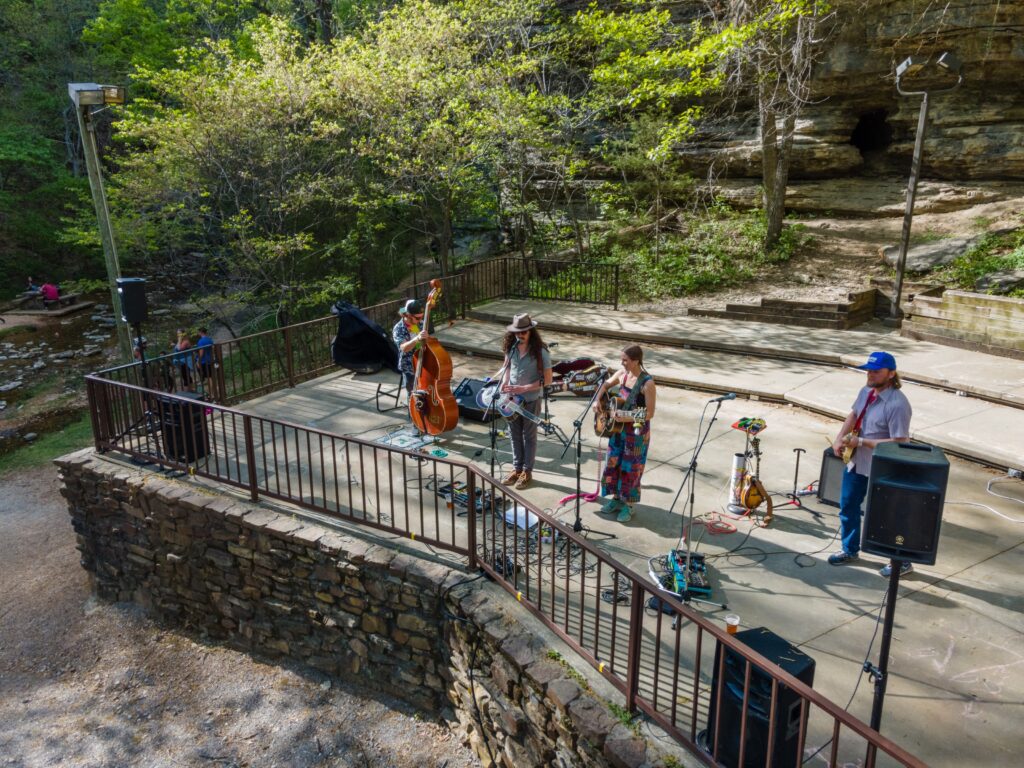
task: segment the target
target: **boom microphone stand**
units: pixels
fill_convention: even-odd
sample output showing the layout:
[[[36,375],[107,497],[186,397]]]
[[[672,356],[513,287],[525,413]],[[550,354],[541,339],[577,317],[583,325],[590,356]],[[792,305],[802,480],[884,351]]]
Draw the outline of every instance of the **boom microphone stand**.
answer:
[[[598,380],[598,385],[595,389],[593,394],[582,411],[573,423],[574,430],[561,455],[563,459],[571,441],[575,443],[575,467],[576,493],[572,496],[562,500],[563,502],[569,499],[575,499],[575,517],[573,525],[573,531],[579,533],[585,528],[581,520],[581,500],[585,495],[588,501],[594,500],[595,494],[582,494],[581,489],[582,426],[585,418],[592,407],[600,390],[600,383],[609,373],[605,372]],[[615,534],[599,531],[592,531],[608,538],[618,538]]]
[[[687,520],[686,529],[682,537],[686,542],[686,558],[683,574],[683,582],[684,588],[678,597],[687,603],[693,601],[714,605],[726,610],[727,605],[691,595],[689,582],[691,573],[692,549],[689,533],[692,529],[694,513],[697,460],[700,453],[713,425],[716,420],[723,401],[735,399],[737,395],[733,392],[708,401],[708,404],[715,403],[716,407],[705,429],[703,426],[704,414],[707,408],[707,403],[701,417],[701,422],[698,426],[698,438],[686,473],[674,500],[668,511],[671,515],[680,495],[684,488],[688,488],[688,499],[689,511],[688,516],[683,516]]]

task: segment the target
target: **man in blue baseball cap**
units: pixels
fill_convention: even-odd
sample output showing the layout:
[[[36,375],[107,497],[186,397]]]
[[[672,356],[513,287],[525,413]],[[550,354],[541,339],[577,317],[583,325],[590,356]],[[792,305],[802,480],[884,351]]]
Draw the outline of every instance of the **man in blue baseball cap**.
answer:
[[[893,355],[882,350],[871,354],[866,363],[857,368],[866,371],[866,385],[861,389],[832,446],[833,452],[847,462],[847,470],[844,474],[840,499],[840,530],[842,550],[829,556],[828,561],[830,565],[841,565],[856,561],[859,555],[861,536],[862,505],[867,493],[873,450],[881,442],[909,442],[912,409],[908,399],[901,391],[901,383]],[[901,573],[908,573],[912,568],[911,563],[904,563]],[[879,572],[884,576],[890,576],[888,564]]]

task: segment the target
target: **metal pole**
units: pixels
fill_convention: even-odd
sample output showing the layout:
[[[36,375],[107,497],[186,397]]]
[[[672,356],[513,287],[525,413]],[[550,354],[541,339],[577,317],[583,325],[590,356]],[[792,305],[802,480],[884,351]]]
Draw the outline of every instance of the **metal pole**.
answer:
[[[891,320],[898,323],[902,315],[900,307],[905,267],[910,235],[916,192],[918,183],[929,104],[929,94],[925,90],[921,103],[910,177],[908,182],[906,207],[903,222],[895,285],[891,311]]]
[[[872,670],[866,663],[865,668],[874,678],[874,697],[870,723],[870,727],[880,733],[882,713],[887,684],[887,669],[891,643],[896,601],[898,596],[898,588],[903,562],[895,559],[890,562],[891,571],[886,600],[886,604],[878,667]],[[875,757],[875,746],[869,743],[867,757],[867,764],[873,764]]]
[[[79,105],[75,103],[75,112],[81,137],[89,182],[98,221],[111,295],[111,305],[113,313],[117,318],[119,304],[116,288],[116,281],[120,276],[118,257],[105,194],[99,162],[98,148],[95,136],[95,129],[89,105]],[[132,347],[127,323],[119,320],[116,324],[119,348],[125,361],[132,361]]]

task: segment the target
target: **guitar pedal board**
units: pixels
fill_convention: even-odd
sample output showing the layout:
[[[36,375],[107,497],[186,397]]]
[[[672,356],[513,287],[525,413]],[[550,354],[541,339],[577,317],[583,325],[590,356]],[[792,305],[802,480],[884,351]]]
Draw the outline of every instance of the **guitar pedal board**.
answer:
[[[687,552],[683,550],[671,550],[668,555],[668,569],[672,574],[674,589],[677,593],[688,592],[700,596],[709,597],[712,592],[705,562],[705,555],[698,553],[689,553],[689,566],[687,570]]]
[[[459,510],[458,515],[465,515],[468,510],[469,498],[466,483],[457,481],[438,487],[437,494],[446,501],[447,507]],[[503,499],[493,499],[491,493],[485,493],[479,486],[475,491],[475,511],[481,513],[493,507],[496,511],[501,509],[503,505]]]

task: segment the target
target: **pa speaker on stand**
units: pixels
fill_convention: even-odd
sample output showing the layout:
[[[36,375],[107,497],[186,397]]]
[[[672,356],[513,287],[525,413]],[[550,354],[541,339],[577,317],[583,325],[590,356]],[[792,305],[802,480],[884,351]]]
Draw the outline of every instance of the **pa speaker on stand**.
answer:
[[[930,565],[935,563],[950,464],[941,449],[927,444],[886,442],[878,445],[873,454],[862,536],[862,550],[894,560]]]
[[[142,278],[117,278],[115,282],[121,305],[121,317],[123,321],[132,326],[136,326],[146,321],[148,317],[148,308],[145,290],[146,281]]]

